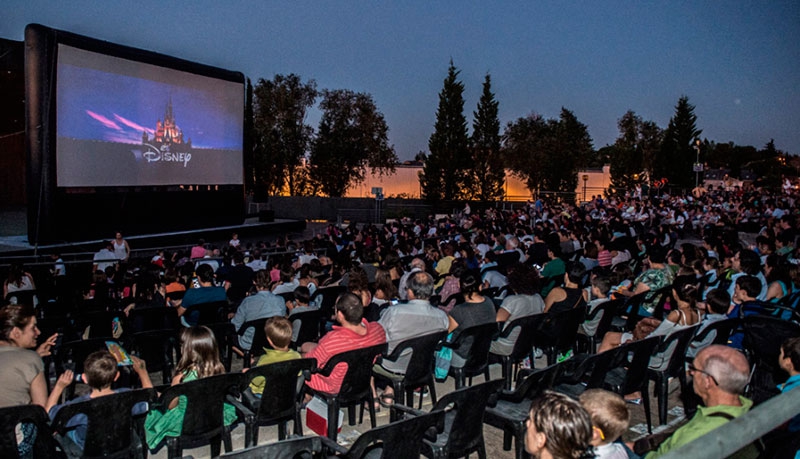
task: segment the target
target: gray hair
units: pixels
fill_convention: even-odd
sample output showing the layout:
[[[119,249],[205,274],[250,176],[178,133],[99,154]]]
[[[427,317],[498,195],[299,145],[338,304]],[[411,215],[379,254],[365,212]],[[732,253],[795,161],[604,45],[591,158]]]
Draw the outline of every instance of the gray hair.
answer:
[[[411,291],[416,299],[427,300],[433,295],[434,285],[433,277],[426,272],[422,271],[423,272],[417,272],[412,274],[407,281],[407,289]]]
[[[749,371],[742,371],[741,365],[737,365],[719,354],[712,354],[704,361],[705,370],[716,379],[720,389],[731,394],[742,394],[749,381]]]

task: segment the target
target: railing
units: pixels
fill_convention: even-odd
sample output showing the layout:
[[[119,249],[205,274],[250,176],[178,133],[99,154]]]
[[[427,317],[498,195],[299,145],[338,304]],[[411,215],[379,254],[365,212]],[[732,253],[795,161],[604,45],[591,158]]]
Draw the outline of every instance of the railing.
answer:
[[[800,413],[800,388],[796,388],[788,392],[778,395],[754,408],[746,414],[723,425],[686,445],[672,451],[661,457],[665,459],[693,459],[726,458],[755,441]]]

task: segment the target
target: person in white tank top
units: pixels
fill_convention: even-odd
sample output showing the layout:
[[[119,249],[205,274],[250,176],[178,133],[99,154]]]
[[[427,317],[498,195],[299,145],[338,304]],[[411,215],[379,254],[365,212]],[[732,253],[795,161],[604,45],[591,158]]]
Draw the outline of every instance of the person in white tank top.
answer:
[[[116,232],[115,238],[113,241],[113,249],[116,258],[122,261],[127,261],[129,257],[130,253],[130,249],[127,241],[123,239],[121,232]]]

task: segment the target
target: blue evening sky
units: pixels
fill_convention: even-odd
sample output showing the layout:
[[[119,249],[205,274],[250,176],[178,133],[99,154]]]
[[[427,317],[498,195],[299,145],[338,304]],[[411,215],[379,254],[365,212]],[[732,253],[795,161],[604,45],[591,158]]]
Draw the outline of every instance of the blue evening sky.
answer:
[[[629,109],[665,128],[680,95],[687,95],[695,108],[703,138],[761,147],[773,137],[778,148],[798,155],[800,151],[800,1],[497,1],[222,1],[107,1],[5,0],[0,18],[0,37],[21,40],[25,24],[34,23],[241,72],[255,81],[278,74],[298,73],[303,79],[316,79],[319,88],[344,89],[370,93],[388,122],[390,140],[402,160],[426,149],[449,60],[453,58],[465,87],[465,114],[471,123],[485,73],[490,72],[503,124],[534,112],[556,118],[562,106],[571,110],[587,126],[597,148],[613,142],[617,135],[616,121]],[[308,119],[315,125],[320,115],[316,111]]]

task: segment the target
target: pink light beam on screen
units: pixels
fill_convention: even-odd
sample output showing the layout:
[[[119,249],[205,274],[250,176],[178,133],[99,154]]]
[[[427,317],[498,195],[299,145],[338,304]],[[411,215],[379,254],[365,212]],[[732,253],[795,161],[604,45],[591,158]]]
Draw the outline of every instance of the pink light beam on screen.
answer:
[[[109,119],[103,116],[93,112],[87,109],[86,112],[89,116],[93,118],[105,126],[109,128],[121,131],[122,129],[121,127]]]
[[[127,126],[136,130],[140,131],[145,131],[152,135],[155,133],[155,130],[151,128],[147,128],[140,125],[117,114],[114,114],[114,118],[118,121]]]

